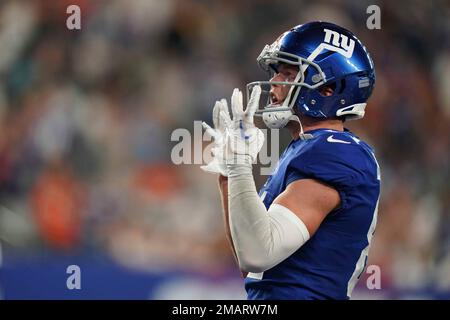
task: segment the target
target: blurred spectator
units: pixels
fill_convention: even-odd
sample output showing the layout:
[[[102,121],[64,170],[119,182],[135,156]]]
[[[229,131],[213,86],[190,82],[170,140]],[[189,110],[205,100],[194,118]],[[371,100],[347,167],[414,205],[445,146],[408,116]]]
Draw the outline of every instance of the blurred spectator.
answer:
[[[82,211],[79,187],[73,176],[63,167],[56,167],[48,170],[39,177],[31,193],[31,199],[34,216],[42,237],[45,239],[47,244],[56,248],[68,250],[72,249],[78,244],[82,219],[81,215]]]

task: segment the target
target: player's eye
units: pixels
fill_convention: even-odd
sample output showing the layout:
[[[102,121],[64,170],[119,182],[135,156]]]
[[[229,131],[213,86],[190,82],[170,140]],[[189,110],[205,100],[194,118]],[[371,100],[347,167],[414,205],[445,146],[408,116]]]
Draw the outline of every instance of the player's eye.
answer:
[[[296,72],[290,71],[285,74],[286,79],[291,80],[291,81],[295,79],[296,75]]]

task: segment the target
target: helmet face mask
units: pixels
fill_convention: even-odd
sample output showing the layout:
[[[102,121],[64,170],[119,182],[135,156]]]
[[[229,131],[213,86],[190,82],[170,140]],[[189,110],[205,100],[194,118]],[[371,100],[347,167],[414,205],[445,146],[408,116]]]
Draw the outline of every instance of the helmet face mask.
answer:
[[[297,114],[323,119],[341,117],[349,120],[363,118],[366,101],[370,96],[375,82],[375,74],[372,60],[366,49],[358,39],[349,31],[334,24],[323,22],[311,22],[294,28],[284,33],[271,45],[266,45],[257,59],[258,64],[265,72],[278,72],[279,64],[285,64],[297,66],[299,71],[294,81],[256,81],[247,84],[247,99],[249,98],[252,88],[256,85],[260,85],[263,92],[268,95],[265,105],[254,114],[262,117],[266,125],[271,128],[282,128],[291,120],[298,120]],[[271,85],[290,86],[289,91],[282,104],[272,104],[269,93]],[[325,96],[320,93],[320,87],[325,85],[336,86],[336,89],[331,96]]]
[[[321,86],[326,82],[325,75],[322,71],[319,65],[302,57],[290,53],[284,52],[279,50],[279,46],[276,41],[271,45],[266,45],[257,59],[258,65],[270,75],[277,71],[278,66],[281,64],[293,65],[298,67],[298,72],[296,78],[292,81],[256,81],[247,84],[246,89],[247,99],[249,99],[253,87],[257,85],[261,86],[262,92],[267,94],[267,99],[264,107],[256,111],[255,116],[261,116],[266,125],[270,128],[282,128],[290,121],[295,114],[295,104],[301,87],[305,87],[311,89],[315,89]],[[271,103],[269,94],[271,85],[277,85],[290,86],[289,92],[283,101],[281,105]],[[317,83],[311,84],[305,82],[305,75],[308,67],[315,70],[315,77],[312,77]]]

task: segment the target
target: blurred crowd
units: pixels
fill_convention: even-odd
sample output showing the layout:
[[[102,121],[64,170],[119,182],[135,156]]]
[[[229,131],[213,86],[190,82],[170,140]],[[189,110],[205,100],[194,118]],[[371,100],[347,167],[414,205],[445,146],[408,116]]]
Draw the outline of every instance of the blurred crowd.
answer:
[[[379,209],[379,219],[368,263],[381,266],[383,288],[450,290],[450,19],[450,6],[448,1],[289,1],[107,0],[2,0],[0,7],[0,241],[7,247],[28,255],[49,251],[103,253],[130,267],[148,270],[184,269],[219,275],[234,268],[234,261],[225,238],[216,177],[203,173],[197,165],[174,165],[171,160],[171,133],[178,127],[193,131],[195,119],[211,122],[211,109],[216,99],[229,96],[234,87],[244,88],[247,82],[268,77],[257,67],[256,58],[264,45],[273,42],[282,32],[295,25],[314,20],[334,22],[350,29],[365,43],[375,62],[377,81],[364,120],[348,123],[348,127],[374,147],[382,170],[382,196]],[[366,7],[377,3],[381,9],[381,30],[366,29]],[[81,30],[68,30],[66,7],[75,3],[81,7]],[[284,146],[289,137],[282,135]],[[258,185],[267,177],[258,177]]]

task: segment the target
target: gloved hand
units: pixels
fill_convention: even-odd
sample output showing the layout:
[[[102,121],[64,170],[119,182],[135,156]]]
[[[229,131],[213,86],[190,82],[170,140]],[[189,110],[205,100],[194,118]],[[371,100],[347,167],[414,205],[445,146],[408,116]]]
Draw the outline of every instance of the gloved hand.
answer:
[[[225,153],[224,157],[227,165],[245,165],[250,166],[255,162],[256,158],[264,143],[264,135],[262,131],[254,125],[254,114],[258,107],[261,93],[261,86],[255,86],[252,91],[250,99],[245,111],[243,108],[243,99],[242,92],[238,89],[234,89],[231,99],[232,119],[225,112],[221,111],[220,115],[222,120],[226,127],[225,142]]]
[[[200,167],[203,171],[216,174],[219,174],[226,177],[227,175],[227,169],[224,157],[225,155],[225,133],[226,127],[225,122],[231,122],[228,110],[227,100],[223,99],[219,101],[216,101],[215,105],[213,109],[213,120],[214,128],[213,128],[203,121],[202,126],[206,131],[213,139],[213,145],[211,151],[213,155],[213,159],[206,165]]]

